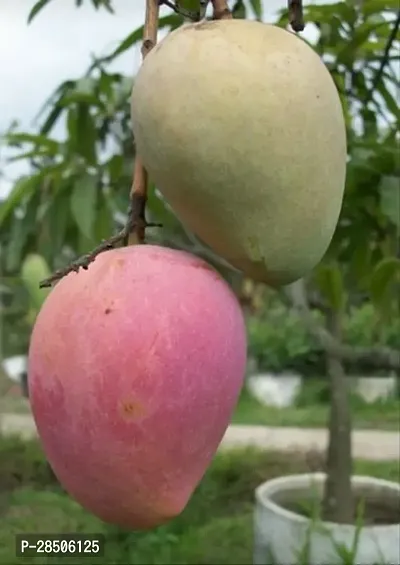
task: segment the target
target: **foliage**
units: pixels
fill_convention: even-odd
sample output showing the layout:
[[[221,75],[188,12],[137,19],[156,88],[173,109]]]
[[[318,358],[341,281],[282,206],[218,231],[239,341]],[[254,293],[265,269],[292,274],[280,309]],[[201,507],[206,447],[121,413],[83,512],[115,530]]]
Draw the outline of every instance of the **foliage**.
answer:
[[[321,347],[309,334],[301,319],[295,310],[289,308],[277,300],[270,300],[265,303],[262,313],[248,318],[248,354],[255,359],[259,370],[279,373],[289,370],[294,370],[308,377],[312,375],[326,375],[325,354]],[[370,347],[379,344],[396,348],[400,348],[400,319],[394,316],[388,320],[382,320],[379,310],[371,302],[367,301],[358,306],[353,305],[348,308],[343,320],[343,330],[344,340],[348,345]],[[350,366],[352,371],[368,372],[368,368],[364,367]],[[321,321],[323,315],[315,309],[313,313],[315,319]]]
[[[262,316],[256,316],[248,318],[248,354],[257,361],[258,370],[263,371],[280,372],[292,369],[299,370],[306,364],[307,359],[311,360],[317,351],[317,345],[311,339],[298,315],[279,301]],[[317,366],[315,372],[319,372],[321,368]],[[312,363],[308,368],[312,369]]]

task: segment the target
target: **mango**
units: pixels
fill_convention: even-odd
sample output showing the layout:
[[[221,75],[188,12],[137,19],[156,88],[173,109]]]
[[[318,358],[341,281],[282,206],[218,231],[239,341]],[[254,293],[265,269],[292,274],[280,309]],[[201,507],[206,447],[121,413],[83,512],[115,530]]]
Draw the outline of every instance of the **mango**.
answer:
[[[56,285],[47,298],[38,316],[31,336],[28,367],[32,410],[42,444],[50,464],[63,487],[82,506],[104,521],[132,529],[148,529],[168,521],[182,511],[211,461],[228,425],[244,379],[246,359],[246,335],[242,312],[234,294],[217,272],[202,260],[183,252],[150,245],[140,245],[110,251],[100,255],[87,270],[69,274]]]
[[[236,19],[188,24],[167,35],[147,56],[135,79],[131,102],[132,125],[137,151],[156,186],[162,192],[185,226],[233,266],[254,280],[276,287],[291,283],[309,273],[325,254],[336,228],[342,204],[346,172],[346,135],[344,118],[339,95],[327,68],[313,49],[298,36],[281,28],[259,22]]]

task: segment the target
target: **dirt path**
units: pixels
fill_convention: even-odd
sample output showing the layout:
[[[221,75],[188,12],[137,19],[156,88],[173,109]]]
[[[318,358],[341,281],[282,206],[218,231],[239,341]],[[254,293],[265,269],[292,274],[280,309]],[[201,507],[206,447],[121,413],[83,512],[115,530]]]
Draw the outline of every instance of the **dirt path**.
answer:
[[[324,451],[327,445],[327,430],[323,429],[292,428],[231,425],[228,429],[221,444],[220,449],[244,446],[252,446],[261,448],[286,452],[286,451],[301,450],[306,452],[311,450]],[[356,458],[381,461],[386,460],[395,460],[400,458],[400,432],[365,430],[354,430],[353,435],[353,453]],[[25,438],[36,437],[37,431],[31,414],[2,414],[0,418],[0,433],[7,434],[17,434]]]

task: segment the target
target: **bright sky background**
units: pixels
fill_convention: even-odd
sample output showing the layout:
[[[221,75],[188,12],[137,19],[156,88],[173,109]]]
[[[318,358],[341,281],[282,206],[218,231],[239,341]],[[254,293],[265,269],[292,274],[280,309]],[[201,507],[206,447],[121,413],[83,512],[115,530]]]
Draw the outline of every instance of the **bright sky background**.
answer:
[[[77,9],[74,0],[53,0],[28,27],[26,18],[35,0],[0,0],[0,133],[5,130],[13,119],[17,119],[23,128],[32,128],[33,120],[45,100],[62,81],[68,78],[77,78],[88,68],[92,52],[97,55],[109,52],[123,38],[144,22],[144,0],[114,0],[115,14],[111,15],[104,10],[95,11],[90,2],[86,0],[81,8]],[[113,70],[134,75],[140,63],[140,52],[138,48],[136,52],[130,51],[119,58],[112,67]],[[278,9],[283,8],[287,0],[264,0],[267,21],[271,21]],[[10,181],[0,177],[0,199],[10,189]],[[15,166],[11,169],[7,168],[6,175],[9,179],[22,173],[22,168]],[[308,26],[305,35],[309,37],[314,31],[313,26]],[[161,13],[169,13],[169,9],[163,8]]]

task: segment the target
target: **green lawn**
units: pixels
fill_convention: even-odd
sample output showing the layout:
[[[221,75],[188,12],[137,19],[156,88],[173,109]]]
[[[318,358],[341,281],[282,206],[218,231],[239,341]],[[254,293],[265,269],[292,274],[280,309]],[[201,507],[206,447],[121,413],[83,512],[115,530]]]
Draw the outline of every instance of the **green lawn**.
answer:
[[[329,409],[329,402],[328,393],[325,386],[317,381],[311,381],[305,385],[295,406],[287,408],[268,407],[261,404],[248,393],[244,388],[232,420],[233,424],[254,425],[306,427],[325,427],[328,421]],[[360,429],[400,430],[400,399],[395,399],[369,404],[352,395],[351,402],[353,426]]]
[[[21,563],[42,565],[71,564],[136,565],[146,564],[163,565],[175,564],[196,565],[251,564],[252,546],[252,508],[254,488],[263,481],[279,475],[307,471],[306,457],[299,454],[286,455],[246,449],[224,453],[217,456],[183,514],[171,523],[151,532],[143,533],[129,532],[104,524],[85,511],[62,491],[47,465],[37,442],[24,442],[10,438],[0,438],[0,565],[13,565]],[[103,558],[71,559],[15,558],[14,533],[34,533],[103,533],[106,537],[106,553]],[[399,462],[377,463],[356,461],[355,472],[399,481]]]

